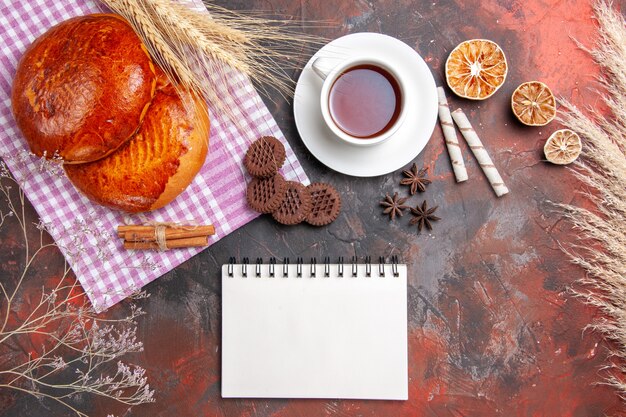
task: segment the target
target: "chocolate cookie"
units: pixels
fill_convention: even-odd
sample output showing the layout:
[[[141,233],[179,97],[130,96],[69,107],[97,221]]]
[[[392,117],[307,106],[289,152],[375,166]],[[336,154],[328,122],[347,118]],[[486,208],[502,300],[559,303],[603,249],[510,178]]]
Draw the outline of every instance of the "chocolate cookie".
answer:
[[[251,208],[258,212],[265,213],[270,213],[276,210],[281,205],[287,189],[287,183],[280,174],[277,174],[269,178],[253,178],[247,187],[246,198]]]
[[[264,136],[252,143],[244,158],[244,165],[250,174],[255,177],[264,178],[272,177],[281,168],[285,161],[286,157],[285,148],[279,140],[270,136]]]
[[[323,183],[313,183],[307,187],[311,195],[312,203],[312,207],[310,213],[305,219],[307,223],[316,226],[322,226],[330,224],[338,217],[341,207],[341,197],[335,188],[329,184]]]
[[[280,223],[286,225],[294,225],[303,221],[310,212],[312,204],[311,197],[308,189],[303,185],[297,182],[290,181],[286,183],[287,185],[285,195],[279,207],[272,214],[273,218]]]

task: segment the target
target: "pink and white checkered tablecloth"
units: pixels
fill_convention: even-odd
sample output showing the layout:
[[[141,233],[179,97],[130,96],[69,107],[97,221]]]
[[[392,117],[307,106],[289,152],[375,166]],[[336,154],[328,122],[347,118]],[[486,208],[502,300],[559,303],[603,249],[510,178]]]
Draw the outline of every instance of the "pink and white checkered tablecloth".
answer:
[[[247,208],[245,197],[246,175],[242,167],[241,160],[249,144],[261,135],[274,135],[283,142],[287,150],[287,161],[282,171],[287,179],[308,183],[308,178],[269,112],[249,81],[234,72],[230,75],[239,82],[224,86],[218,93],[234,110],[242,114],[242,126],[238,127],[219,115],[212,114],[210,151],[206,163],[190,187],[173,202],[162,209],[146,214],[131,216],[93,204],[73,187],[60,168],[30,155],[25,141],[17,128],[11,112],[10,92],[17,64],[24,51],[33,40],[55,24],[72,17],[99,11],[97,4],[91,0],[0,0],[0,82],[1,86],[0,123],[0,154],[38,213],[43,224],[55,240],[97,310],[102,311],[184,262],[203,249],[190,249],[162,252],[126,251],[115,234],[116,225],[127,223],[164,222],[187,222],[210,223],[216,225],[216,234],[209,240],[212,244],[259,215]]]

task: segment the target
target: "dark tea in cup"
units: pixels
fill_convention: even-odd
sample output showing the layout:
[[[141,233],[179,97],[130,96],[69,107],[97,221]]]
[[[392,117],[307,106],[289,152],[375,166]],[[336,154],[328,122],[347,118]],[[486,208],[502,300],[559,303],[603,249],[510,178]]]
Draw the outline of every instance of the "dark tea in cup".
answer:
[[[331,117],[336,126],[348,135],[360,139],[372,139],[384,134],[392,128],[400,117],[402,105],[402,98],[401,89],[395,77],[382,67],[370,64],[361,64],[346,69],[335,79],[330,89],[328,97],[328,109]]]

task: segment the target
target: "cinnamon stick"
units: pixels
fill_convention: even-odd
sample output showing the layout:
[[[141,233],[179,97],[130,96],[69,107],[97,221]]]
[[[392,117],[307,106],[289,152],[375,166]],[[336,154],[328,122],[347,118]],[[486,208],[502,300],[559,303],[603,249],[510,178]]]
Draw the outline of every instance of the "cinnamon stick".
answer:
[[[117,228],[117,233],[118,237],[122,238],[126,238],[125,237],[126,232],[139,231],[150,231],[150,230],[154,231],[155,227],[155,226],[132,225],[131,225],[119,225]]]
[[[198,237],[214,235],[215,233],[215,228],[211,225],[206,226],[201,226],[185,228],[175,227],[166,227],[164,232],[166,240],[175,239]],[[124,232],[124,239],[128,241],[138,241],[153,242],[157,240],[155,229],[156,228],[152,227],[150,229],[144,230],[136,230],[132,229]],[[119,233],[119,227],[118,229],[118,235]]]
[[[203,236],[199,237],[195,237],[176,239],[169,239],[165,241],[165,245],[166,249],[172,249],[194,247],[203,247],[208,245],[208,236]],[[161,249],[156,242],[134,241],[124,241],[124,248],[132,250],[159,250]]]

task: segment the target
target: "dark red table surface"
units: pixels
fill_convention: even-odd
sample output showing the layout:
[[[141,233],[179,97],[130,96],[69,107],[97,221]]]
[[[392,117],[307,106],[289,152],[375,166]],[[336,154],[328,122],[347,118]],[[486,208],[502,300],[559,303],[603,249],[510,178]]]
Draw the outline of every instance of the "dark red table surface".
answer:
[[[325,228],[282,227],[266,216],[235,232],[186,263],[146,287],[152,297],[140,302],[148,314],[139,320],[139,339],[145,343],[145,352],[126,358],[146,368],[151,386],[156,390],[156,403],[137,407],[128,413],[109,402],[81,396],[76,401],[91,416],[105,416],[109,413],[138,416],[347,416],[545,416],[582,417],[621,415],[623,404],[609,387],[599,384],[608,348],[596,333],[582,330],[598,314],[569,295],[566,289],[584,273],[569,263],[558,246],[575,240],[575,235],[554,211],[551,202],[586,202],[575,193],[581,187],[569,170],[542,162],[543,142],[559,125],[555,122],[544,128],[523,127],[510,112],[510,95],[519,83],[536,79],[548,83],[555,93],[580,105],[601,106],[595,78],[598,70],[588,55],[576,47],[572,37],[590,46],[596,31],[589,0],[518,0],[349,1],[244,0],[219,2],[229,8],[263,10],[269,15],[289,15],[294,20],[326,22],[305,31],[332,39],[345,34],[364,31],[381,32],[403,40],[425,57],[439,85],[443,82],[443,65],[452,47],[469,38],[489,38],[501,44],[510,65],[506,84],[488,101],[475,102],[449,97],[452,108],[462,107],[478,131],[512,193],[497,200],[466,145],[462,145],[471,180],[461,185],[455,183],[439,125],[425,150],[416,158],[417,165],[429,167],[433,183],[423,197],[439,207],[440,220],[429,235],[407,227],[407,219],[392,224],[382,216],[378,203],[384,194],[399,189],[400,172],[370,179],[353,178],[330,171],[307,152],[294,126],[291,101],[265,100],[312,180],[332,182],[343,195],[343,212],[335,223]],[[223,400],[220,395],[220,266],[231,257],[320,257],[333,256],[397,255],[409,265],[408,295],[409,401],[275,400]],[[59,416],[72,415],[55,405],[25,395],[3,393],[4,416]],[[1,244],[12,249],[0,251],[0,264],[5,271],[18,271],[10,261],[21,248],[15,226],[0,229]],[[41,285],[51,273],[43,267],[28,285]],[[59,253],[49,254],[49,265],[60,265],[63,259]],[[36,212],[28,206],[28,217],[36,222]],[[104,315],[118,315],[116,306]]]

